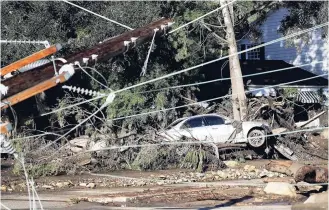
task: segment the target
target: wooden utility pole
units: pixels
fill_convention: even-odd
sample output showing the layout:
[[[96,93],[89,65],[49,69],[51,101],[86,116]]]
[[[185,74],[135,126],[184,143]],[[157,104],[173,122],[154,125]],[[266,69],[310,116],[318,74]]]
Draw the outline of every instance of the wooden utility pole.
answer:
[[[240,64],[238,55],[234,55],[229,58],[230,69],[230,73],[232,88],[232,97],[233,109],[234,119],[240,121],[244,119],[247,113],[246,97],[244,91],[244,86]],[[234,15],[232,8],[230,13],[230,8],[227,6],[222,9],[222,12],[227,33],[226,35],[226,39],[228,43],[229,51],[230,56],[237,53],[237,48],[232,18]],[[229,0],[220,0],[220,5],[223,6],[227,4]]]
[[[93,64],[96,60],[99,61],[105,60],[123,53],[127,51],[152,38],[154,33],[154,29],[158,29],[156,35],[160,35],[173,23],[171,19],[164,18],[157,21],[153,22],[148,25],[133,30],[104,41],[98,44],[91,48],[74,54],[66,57],[67,63],[73,63],[78,62],[82,65],[86,65],[83,63],[84,59],[89,59],[87,63]],[[28,71],[21,73],[3,81],[2,80],[2,84],[9,87],[8,92],[4,98],[5,99],[15,95],[30,88],[35,87],[39,84],[43,82],[47,81],[54,77],[54,67],[52,62],[47,64],[46,64]],[[56,61],[56,68],[59,69],[64,65],[63,63]]]

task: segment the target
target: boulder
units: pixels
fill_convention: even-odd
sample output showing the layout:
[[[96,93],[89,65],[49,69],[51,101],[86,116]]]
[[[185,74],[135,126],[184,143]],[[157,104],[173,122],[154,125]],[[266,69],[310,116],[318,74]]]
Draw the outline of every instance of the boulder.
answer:
[[[304,202],[305,204],[310,203],[328,203],[328,191],[326,191],[326,192],[314,194],[312,195]]]
[[[89,137],[87,136],[83,136],[76,138],[69,141],[69,143],[73,146],[85,149],[87,146],[89,139]]]
[[[279,195],[292,197],[296,197],[297,195],[296,190],[294,186],[288,183],[284,182],[269,182],[264,189],[264,193],[265,192],[268,194],[274,194]]]
[[[87,185],[87,183],[79,183],[79,186],[84,187],[88,186]]]
[[[88,188],[95,188],[96,186],[96,184],[94,183],[89,183],[89,184],[85,186]]]
[[[251,165],[245,165],[244,168],[245,171],[251,172],[255,172],[256,168],[255,166]]]
[[[239,166],[239,162],[238,161],[234,161],[231,160],[227,161],[223,161],[227,167],[231,168],[235,168],[235,167]]]

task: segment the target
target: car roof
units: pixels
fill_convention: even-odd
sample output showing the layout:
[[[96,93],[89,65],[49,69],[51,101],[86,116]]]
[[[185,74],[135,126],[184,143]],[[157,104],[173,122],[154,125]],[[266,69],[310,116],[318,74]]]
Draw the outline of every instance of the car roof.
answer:
[[[211,116],[217,116],[225,118],[228,118],[224,116],[219,114],[213,113],[209,114],[204,114],[198,115],[187,117],[180,118],[174,121],[182,120],[191,119],[192,119],[200,117]]]

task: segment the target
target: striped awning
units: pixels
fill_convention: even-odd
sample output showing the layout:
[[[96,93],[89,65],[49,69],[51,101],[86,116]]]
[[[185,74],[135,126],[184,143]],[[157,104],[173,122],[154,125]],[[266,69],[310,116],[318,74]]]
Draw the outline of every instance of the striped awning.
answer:
[[[318,93],[314,91],[302,91],[298,93],[296,97],[296,101],[298,101],[302,103],[319,103],[321,102],[320,97]]]

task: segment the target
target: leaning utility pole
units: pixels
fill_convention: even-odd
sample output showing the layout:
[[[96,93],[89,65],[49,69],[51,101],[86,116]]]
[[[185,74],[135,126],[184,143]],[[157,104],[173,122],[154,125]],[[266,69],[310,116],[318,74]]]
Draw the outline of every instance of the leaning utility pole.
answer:
[[[75,64],[77,61],[82,65],[93,64],[96,62],[102,61],[124,53],[132,49],[150,39],[151,39],[155,32],[157,36],[161,35],[172,25],[173,21],[167,18],[163,18],[147,25],[124,33],[115,37],[106,40],[90,48],[65,57],[65,60],[69,63]],[[7,98],[33,87],[46,81],[54,77],[54,64],[51,62],[16,75],[1,82],[5,86],[9,87],[7,94],[1,99]],[[58,61],[55,61],[56,69],[60,69],[64,64]],[[6,69],[8,67],[4,67],[0,72]]]
[[[240,63],[238,55],[234,55],[229,58],[230,69],[230,73],[232,88],[232,94],[233,112],[235,120],[241,121],[245,118],[247,110],[246,97],[244,91],[244,85],[241,70]],[[228,7],[229,6],[223,7],[223,6],[227,4],[230,0],[220,0],[220,4],[223,8],[222,12],[227,33],[226,34],[226,39],[228,43],[229,51],[229,55],[236,54],[237,52],[237,48],[232,18],[234,16],[233,9]]]

